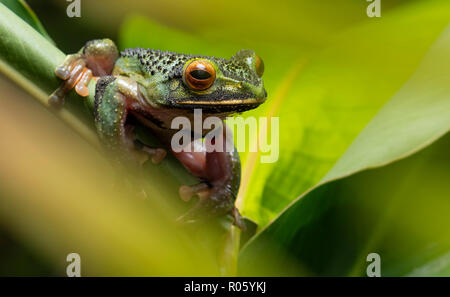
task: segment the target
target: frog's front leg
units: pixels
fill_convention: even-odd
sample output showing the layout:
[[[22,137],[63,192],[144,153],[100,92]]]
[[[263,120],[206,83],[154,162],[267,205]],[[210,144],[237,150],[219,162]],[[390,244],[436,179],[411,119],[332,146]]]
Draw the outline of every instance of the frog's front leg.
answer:
[[[151,156],[153,163],[159,163],[166,157],[166,150],[159,148],[151,148],[141,144],[139,148],[135,146],[133,131],[134,127],[127,124],[127,116],[133,112],[140,112],[140,110],[145,104],[136,82],[130,78],[118,76],[103,76],[97,81],[94,105],[94,114],[97,131],[103,143],[120,158],[129,161],[141,163],[145,162],[149,155]]]
[[[240,184],[241,167],[238,152],[234,146],[231,133],[226,125],[223,123],[223,147],[213,151],[194,151],[193,149],[174,153],[175,155],[191,173],[200,178],[203,182],[193,186],[181,186],[179,192],[182,199],[186,201],[190,200],[192,196],[196,195],[200,198],[195,206],[178,220],[184,222],[195,221],[205,217],[231,214],[234,219],[234,224],[244,230],[245,226],[237,209],[234,205],[235,200],[237,196]],[[198,146],[198,143],[194,142],[190,146]]]
[[[64,81],[60,87],[50,96],[49,103],[54,106],[59,107],[63,105],[65,96],[73,87],[80,96],[85,97],[89,95],[89,92],[87,86],[92,78],[111,74],[115,63],[119,56],[117,48],[113,42],[109,39],[101,39],[87,42],[77,54],[68,55],[62,65],[56,68],[55,73],[58,77]]]

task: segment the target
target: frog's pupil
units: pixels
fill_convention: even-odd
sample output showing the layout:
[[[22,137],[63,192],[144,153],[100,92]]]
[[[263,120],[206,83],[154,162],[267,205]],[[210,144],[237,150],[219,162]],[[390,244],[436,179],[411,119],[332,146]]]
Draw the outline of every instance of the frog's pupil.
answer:
[[[194,70],[190,72],[190,75],[194,78],[199,80],[203,80],[208,79],[212,76],[211,75],[209,72],[202,70]]]

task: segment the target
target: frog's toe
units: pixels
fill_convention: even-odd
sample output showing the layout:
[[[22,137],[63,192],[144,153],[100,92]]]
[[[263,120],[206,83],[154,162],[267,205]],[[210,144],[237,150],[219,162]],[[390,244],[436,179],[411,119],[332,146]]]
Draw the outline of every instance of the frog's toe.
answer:
[[[191,200],[194,195],[198,195],[199,199],[196,205],[185,214],[176,219],[178,223],[192,223],[207,217],[219,215],[223,215],[230,214],[234,221],[233,224],[245,232],[246,226],[238,210],[235,206],[231,206],[227,203],[221,203],[216,189],[203,182],[192,186],[188,186],[184,185],[179,188],[179,195],[182,200],[187,202]]]
[[[161,148],[153,148],[143,145],[141,149],[143,151],[149,155],[150,156],[151,156],[152,163],[157,164],[161,163],[165,158],[167,154],[166,150],[165,150]]]
[[[58,108],[62,106],[64,102],[65,94],[63,86],[61,86],[51,94],[48,101],[49,105],[54,106],[52,107]]]
[[[138,163],[142,166],[150,158],[153,164],[158,164],[162,162],[165,158],[167,154],[167,150],[160,148],[153,148],[148,146],[137,140],[133,132],[134,127],[130,125],[125,125],[125,133],[129,143],[133,143],[131,150],[134,154]]]
[[[193,223],[203,218],[208,217],[208,213],[210,213],[211,207],[210,203],[211,190],[209,186],[205,183],[200,183],[192,186],[188,186],[184,185],[180,187],[179,192],[180,198],[184,201],[189,201],[196,194],[199,198],[199,199],[195,206],[190,209],[183,215],[177,218],[176,222],[180,224]]]
[[[81,60],[76,60],[70,67],[70,73],[68,78],[66,81],[66,88],[68,91],[75,87],[77,83],[78,83],[85,71],[85,67],[86,65],[84,61],[80,59]]]
[[[62,64],[55,69],[55,75],[59,78],[63,80],[65,80],[69,79],[71,71],[75,65],[77,61],[78,60],[82,59],[81,55],[77,54],[72,54],[74,55],[67,55],[67,56]]]
[[[205,183],[200,183],[192,186],[182,185],[179,189],[179,195],[182,200],[186,202],[190,201],[191,199],[194,195],[198,195],[200,199],[200,200],[204,199],[208,197],[210,193],[209,186]]]
[[[92,77],[92,72],[90,69],[86,68],[84,68],[82,73],[75,87],[75,90],[77,94],[83,97],[87,97],[89,94],[89,92],[88,85],[93,76]]]
[[[68,67],[64,65],[56,68],[55,73],[57,77],[63,80],[67,80],[68,79],[70,74],[69,67]]]

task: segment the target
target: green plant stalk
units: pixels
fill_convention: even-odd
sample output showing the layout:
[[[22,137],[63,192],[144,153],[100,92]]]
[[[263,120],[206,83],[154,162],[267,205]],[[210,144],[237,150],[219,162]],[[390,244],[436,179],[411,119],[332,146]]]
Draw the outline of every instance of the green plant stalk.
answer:
[[[26,78],[33,81],[36,86],[46,92],[50,92],[60,84],[54,73],[55,67],[63,61],[65,55],[31,27],[2,4],[0,4],[0,12],[1,16],[0,23],[0,35],[1,37],[0,50],[1,59],[19,72]]]
[[[60,85],[61,83],[54,74],[54,69],[65,59],[65,54],[58,49],[29,25],[0,3],[0,71],[26,90],[43,104],[49,107],[48,102],[48,95]],[[58,115],[72,127],[84,138],[92,144],[99,148],[99,142],[92,128],[91,116],[85,111],[82,103],[76,95],[70,94],[66,107],[58,111],[54,110]],[[93,91],[90,95],[89,100],[93,100]],[[94,86],[90,84],[90,89]]]
[[[43,104],[53,111],[86,140],[97,148],[101,148],[100,144],[94,129],[93,118],[86,107],[85,101],[93,102],[94,98],[95,82],[89,83],[90,95],[85,98],[78,96],[75,92],[71,92],[66,100],[64,108],[57,110],[53,109],[48,103],[48,97],[62,82],[54,75],[54,69],[64,61],[66,55],[0,2],[0,71],[24,89]],[[185,184],[193,183],[193,178],[181,164],[173,158],[166,159],[165,174],[172,173],[178,181]],[[236,251],[230,254],[230,241],[220,247],[222,258],[227,260],[221,263],[222,270],[224,275],[234,274],[237,260]],[[228,217],[217,219],[218,226],[230,226]],[[227,233],[232,232],[230,227],[225,227]]]

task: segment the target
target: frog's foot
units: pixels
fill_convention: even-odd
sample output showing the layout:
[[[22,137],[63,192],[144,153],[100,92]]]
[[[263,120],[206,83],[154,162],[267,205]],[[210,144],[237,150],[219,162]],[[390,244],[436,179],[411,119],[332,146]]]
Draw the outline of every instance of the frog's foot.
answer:
[[[203,190],[205,191],[200,191],[195,194],[199,197],[199,199],[195,206],[190,209],[184,214],[177,218],[176,222],[180,224],[185,224],[194,223],[206,218],[209,217],[209,212],[210,208],[207,204],[208,198],[210,194],[208,190]],[[182,200],[187,201],[194,195],[189,196],[189,191],[187,188],[183,189],[183,185],[180,189],[180,192],[186,191],[187,193],[180,194]]]
[[[146,158],[140,158],[139,161],[140,165],[143,165],[148,159],[150,157],[153,164],[159,164],[164,160],[167,155],[167,151],[165,149],[159,148],[153,148],[139,142],[135,145],[135,146],[137,150],[144,153],[145,157]]]
[[[92,71],[87,67],[83,57],[77,54],[78,55],[69,55],[66,62],[55,70],[55,75],[66,82],[67,89],[71,89],[75,87],[75,90],[79,96],[85,97],[89,95],[89,91],[87,87],[88,84],[93,77]]]
[[[150,147],[138,140],[134,132],[135,126],[131,124],[127,124],[123,126],[123,131],[120,136],[122,140],[121,142],[123,146],[123,153],[130,158],[132,162],[137,164],[142,167],[150,158],[153,164],[158,164],[162,162],[165,158],[167,154],[167,150],[160,148],[156,148]]]
[[[148,154],[151,158],[153,164],[158,164],[162,162],[165,158],[167,154],[167,152],[165,149],[159,148],[152,148],[145,145],[140,149],[144,152]]]
[[[193,207],[183,215],[177,218],[177,223],[184,224],[194,223],[206,218],[211,217],[214,213],[214,205],[211,204],[211,194],[212,192],[208,185],[201,183],[194,186],[181,186],[179,191],[181,199],[185,201],[189,201],[196,194],[199,198],[199,200],[195,206]],[[243,231],[246,231],[246,226],[237,208],[233,207],[228,213],[233,219],[233,224],[235,225]],[[206,185],[206,189],[204,188]]]
[[[180,197],[186,201],[190,200],[192,196],[197,195],[199,199],[195,206],[177,220],[180,222],[192,222],[215,216],[231,215],[234,219],[234,224],[241,228],[245,227],[237,210],[234,206],[234,202],[236,198],[239,187],[240,175],[240,168],[239,157],[236,150],[227,150],[229,143],[233,140],[228,137],[223,142],[223,150],[205,151],[199,151],[195,149],[196,141],[190,143],[191,149],[173,153],[178,159],[194,176],[205,182],[194,186],[182,186],[179,191]]]
[[[89,96],[88,84],[93,77],[99,77],[111,74],[115,63],[118,57],[118,50],[112,41],[108,39],[88,41],[83,48],[78,53],[67,56],[62,65],[56,68],[55,75],[59,78],[64,81],[60,87],[49,97],[49,104],[58,107],[63,105],[65,96],[74,88],[77,94],[83,97]]]
[[[230,209],[227,203],[222,204],[217,201],[218,196],[222,196],[217,194],[217,190],[214,186],[212,187],[206,183],[203,182],[192,186],[188,186],[184,185],[179,188],[179,195],[182,200],[186,202],[190,201],[193,196],[197,195],[199,199],[196,205],[183,215],[178,218],[176,222],[183,223],[193,223],[217,213],[221,213],[225,209]],[[238,226],[241,230],[245,231],[246,227],[238,210],[236,207],[232,206],[231,210],[227,212],[233,217],[234,225]]]
[[[79,54],[75,55],[69,55],[64,63],[59,67],[55,71],[56,76],[65,81],[61,85],[49,98],[49,102],[52,106],[59,107],[63,105],[65,96],[74,88],[77,94],[83,97],[89,96],[88,84],[93,77],[92,71],[86,67],[86,64]]]
[[[184,224],[190,223],[194,223],[198,221],[202,218],[209,215],[211,206],[208,202],[209,198],[211,195],[211,190],[210,186],[206,183],[202,182],[192,186],[182,185],[179,189],[179,195],[182,200],[186,202],[190,201],[195,194],[199,199],[195,206],[188,211],[177,219],[177,223]]]

